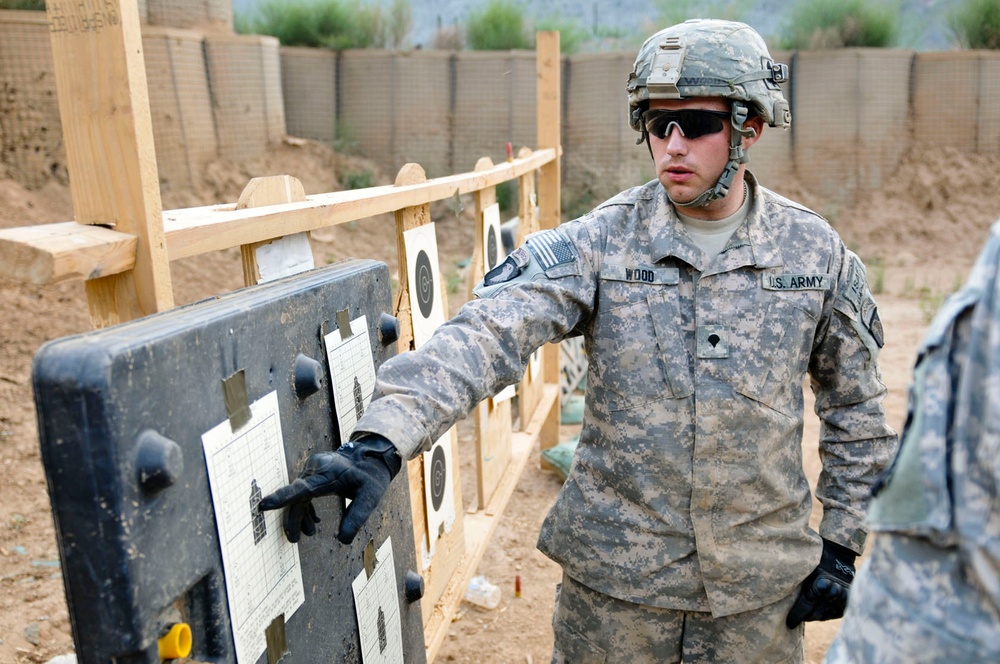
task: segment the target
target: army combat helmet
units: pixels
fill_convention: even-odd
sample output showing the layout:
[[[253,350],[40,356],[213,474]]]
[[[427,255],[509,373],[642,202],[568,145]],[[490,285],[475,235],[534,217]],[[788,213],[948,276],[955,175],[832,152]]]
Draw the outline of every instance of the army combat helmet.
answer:
[[[731,120],[730,159],[716,184],[688,203],[673,203],[682,207],[702,206],[726,195],[740,163],[748,163],[749,157],[742,145],[742,137],[753,134],[753,129],[744,126],[751,107],[769,126],[787,128],[791,120],[790,108],[778,85],[788,79],[788,66],[773,61],[763,40],[757,32],[744,23],[711,19],[693,19],[660,31],[645,41],[635,61],[627,86],[630,126],[641,134],[637,144],[649,140],[643,117],[651,99],[685,99],[697,97],[719,97],[732,100]]]

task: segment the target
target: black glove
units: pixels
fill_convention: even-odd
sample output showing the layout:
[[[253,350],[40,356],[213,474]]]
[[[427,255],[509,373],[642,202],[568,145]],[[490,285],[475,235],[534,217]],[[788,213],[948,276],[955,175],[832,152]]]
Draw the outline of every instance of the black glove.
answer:
[[[824,539],[821,561],[815,570],[805,579],[800,588],[799,595],[786,618],[786,626],[792,630],[804,621],[821,621],[842,618],[846,607],[850,586],[854,579],[855,571],[854,563],[857,556],[855,552],[843,546]]]
[[[259,505],[261,512],[289,506],[282,523],[289,542],[296,543],[301,533],[310,536],[316,533],[315,524],[320,521],[311,502],[311,498],[333,494],[351,499],[351,503],[344,512],[337,537],[343,544],[349,544],[377,506],[392,480],[401,468],[402,461],[395,447],[385,438],[372,434],[360,440],[346,443],[334,452],[315,453],[310,456],[297,479],[262,499]]]

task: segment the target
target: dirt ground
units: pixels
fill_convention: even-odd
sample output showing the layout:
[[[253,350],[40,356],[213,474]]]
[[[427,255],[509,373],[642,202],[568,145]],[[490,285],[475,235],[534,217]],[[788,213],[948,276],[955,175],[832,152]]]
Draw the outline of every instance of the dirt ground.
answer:
[[[868,264],[885,329],[886,344],[880,364],[889,392],[886,404],[890,424],[899,429],[905,413],[905,396],[916,347],[931,316],[945,295],[960,286],[992,222],[1000,216],[1000,158],[938,150],[913,152],[883,190],[869,195],[830,221]],[[30,378],[31,359],[42,342],[90,329],[82,283],[38,287],[0,279],[0,614],[0,663],[43,662],[73,649],[54,530],[39,453]],[[438,656],[438,662],[545,662],[552,651],[550,616],[559,569],[534,548],[539,525],[561,486],[557,475],[539,470],[536,449],[477,571],[502,589],[502,601],[494,611],[463,603]],[[196,192],[164,192],[165,209],[234,201],[252,176],[289,173],[301,179],[308,195],[338,189],[338,172],[360,166],[311,142],[290,142],[250,164],[213,164],[202,189]],[[394,225],[389,216],[313,233],[317,265],[353,256],[383,259],[395,270]],[[72,219],[70,189],[56,181],[30,192],[6,177],[0,166],[0,229]],[[174,262],[171,273],[177,305],[240,287],[242,281],[237,250]],[[454,310],[467,288],[459,262],[472,251],[472,223],[468,208],[459,218],[444,205],[433,210],[445,279],[455,286],[449,297]],[[839,623],[810,623],[807,628],[807,660],[818,664]],[[460,454],[465,504],[475,502],[469,435],[463,435]],[[765,183],[819,211],[825,205],[797,183]],[[809,419],[803,446],[810,476],[819,473],[815,449],[817,422]],[[515,576],[521,576],[521,597],[515,597]],[[565,426],[564,437],[574,434],[574,426]]]

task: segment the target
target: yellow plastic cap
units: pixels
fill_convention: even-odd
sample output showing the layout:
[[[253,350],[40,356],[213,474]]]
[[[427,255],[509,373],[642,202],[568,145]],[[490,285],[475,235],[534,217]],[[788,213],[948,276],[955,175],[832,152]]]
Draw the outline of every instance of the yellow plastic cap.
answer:
[[[192,646],[192,637],[191,630],[188,624],[184,623],[177,623],[172,625],[168,633],[159,639],[158,644],[159,656],[161,660],[166,660],[182,658],[186,657],[190,654]]]

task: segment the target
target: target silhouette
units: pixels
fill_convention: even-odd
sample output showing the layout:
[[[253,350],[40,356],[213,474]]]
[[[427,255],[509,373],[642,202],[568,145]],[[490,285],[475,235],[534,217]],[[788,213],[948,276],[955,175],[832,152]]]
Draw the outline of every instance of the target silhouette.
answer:
[[[486,270],[488,271],[496,267],[498,260],[498,240],[495,228],[492,224],[488,227],[487,242],[487,253]]]
[[[420,313],[425,318],[429,318],[433,310],[435,285],[433,272],[429,258],[424,250],[420,250],[416,258],[415,274],[416,280],[415,286]]]
[[[432,454],[431,485],[431,492],[432,504],[435,511],[440,509],[444,499],[447,483],[447,471],[445,453],[442,446],[436,446]]]

